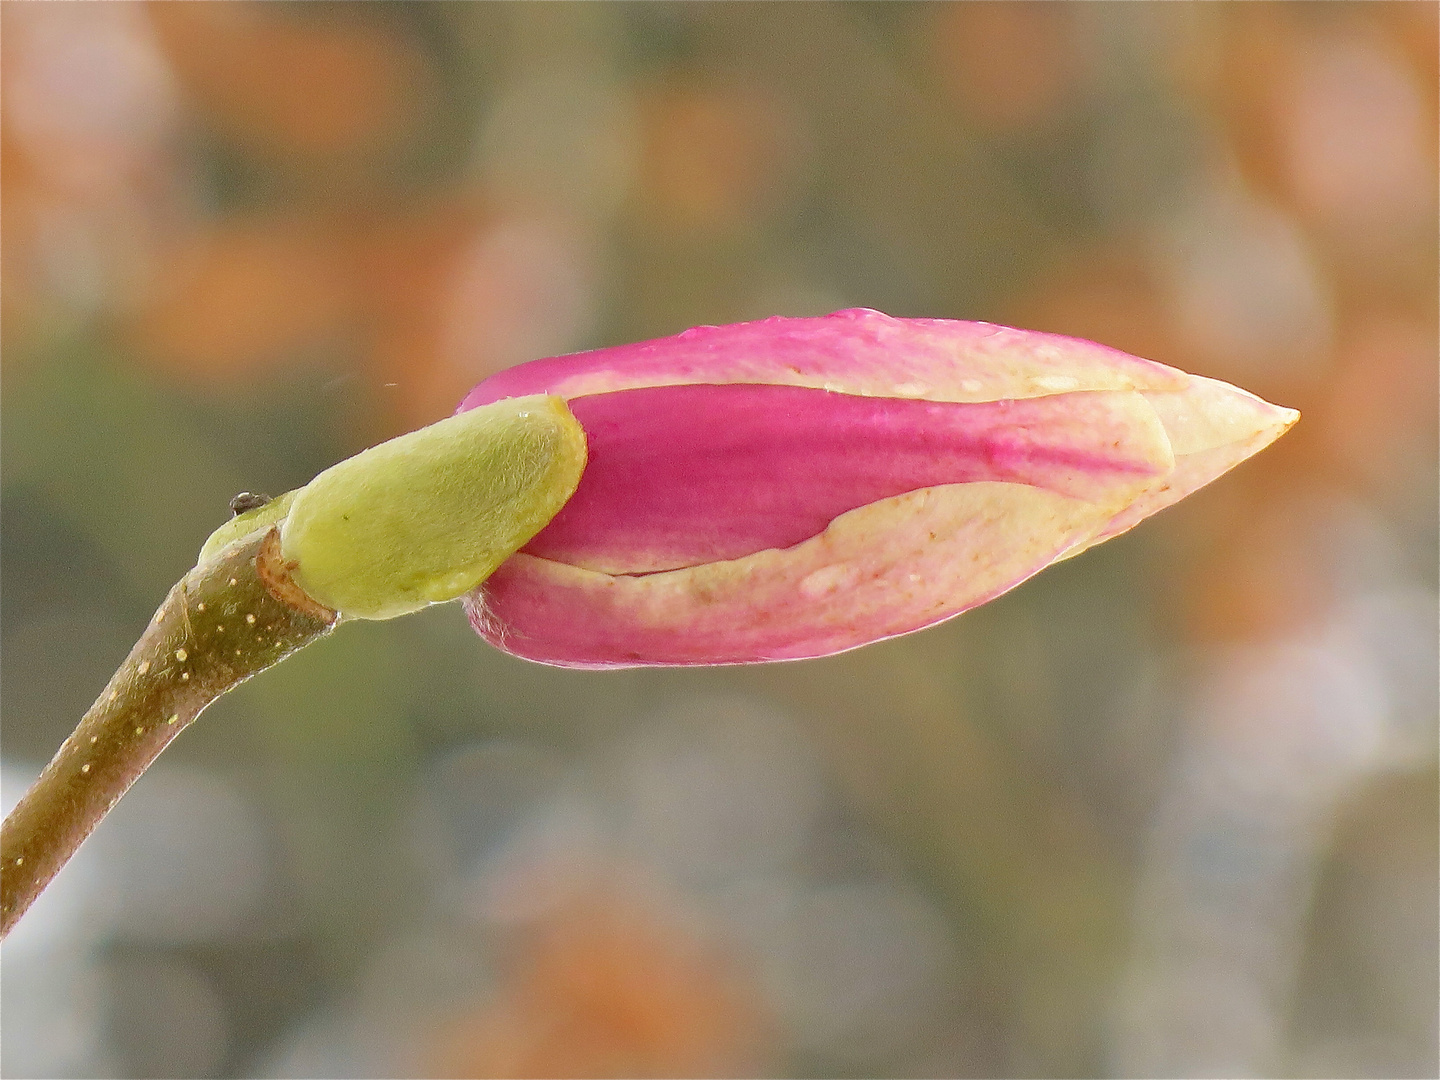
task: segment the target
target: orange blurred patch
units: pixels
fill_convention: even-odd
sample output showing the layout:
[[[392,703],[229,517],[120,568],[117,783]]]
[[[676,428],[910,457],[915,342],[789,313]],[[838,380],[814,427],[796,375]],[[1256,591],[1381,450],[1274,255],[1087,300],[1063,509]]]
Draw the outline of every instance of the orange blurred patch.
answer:
[[[475,193],[460,190],[437,196],[421,206],[320,220],[267,218],[232,222],[186,238],[163,255],[148,300],[130,326],[142,360],[192,382],[222,384],[263,378],[296,359],[313,359],[336,344],[355,349],[386,409],[381,435],[391,435],[444,418],[475,383],[506,365],[563,350],[569,338],[550,340],[544,335],[573,326],[576,304],[559,295],[567,273],[525,257],[525,251],[489,242],[505,225]]]
[[[1333,602],[1338,582],[1313,516],[1306,510],[1311,500],[1329,490],[1320,433],[1311,405],[1301,402],[1301,422],[1272,447],[1158,519],[1168,531],[1168,553],[1179,569],[1173,576],[1180,592],[1173,607],[1181,622],[1180,633],[1193,643],[1228,643],[1278,638],[1318,621]]]
[[[942,83],[965,114],[980,127],[993,133],[1038,128],[1061,112],[1070,102],[1084,67],[1076,47],[1078,35],[1073,12],[1067,4],[1041,2],[1021,3],[979,1],[936,5],[928,27],[928,51]]]
[[[9,139],[0,139],[0,175],[4,182],[3,216],[5,225],[0,238],[0,330],[5,348],[0,348],[0,359],[7,375],[37,330],[47,304],[39,267],[38,234],[41,227],[40,217],[43,210],[35,175],[24,155],[17,152]]]
[[[1391,2],[1368,5],[1367,12],[1404,52],[1422,87],[1431,122],[1427,129],[1433,134],[1436,128],[1435,120],[1440,110],[1440,50],[1436,47],[1440,36],[1440,5],[1408,2]]]
[[[490,214],[480,199],[458,194],[379,221],[358,240],[354,250],[354,267],[361,297],[361,316],[370,330],[372,367],[394,426],[393,434],[432,422],[451,413],[461,398],[480,378],[442,362],[442,342],[445,335],[445,306],[451,281],[465,249]]]
[[[1286,194],[1284,167],[1279,154],[1277,102],[1295,63],[1296,13],[1276,4],[1231,5],[1218,9],[1214,60],[1195,84],[1205,104],[1217,114],[1244,174],[1262,192],[1278,200]]]
[[[3,10],[0,62],[4,123],[0,125],[0,173],[3,177],[3,316],[7,367],[14,363],[13,349],[38,339],[55,326],[86,320],[108,306],[125,305],[145,276],[154,245],[184,217],[186,192],[178,175],[172,146],[176,105],[174,89],[141,10],[129,5],[8,5]]]
[[[1312,418],[1333,461],[1348,479],[1360,481],[1368,491],[1404,501],[1417,484],[1432,489],[1435,481],[1437,367],[1440,357],[1433,318],[1423,319],[1409,313],[1379,311],[1355,320],[1355,329],[1339,350],[1339,371],[1329,386],[1329,395]]]
[[[348,270],[336,247],[321,234],[291,222],[268,221],[231,223],[185,239],[160,261],[150,303],[139,314],[132,328],[140,359],[178,376],[203,382],[256,378],[305,353],[345,335],[355,304]]]
[[[288,7],[225,1],[203,4],[155,4],[148,9],[175,73],[204,114],[219,130],[260,154],[299,164],[373,154],[393,147],[414,129],[431,103],[435,90],[434,77],[420,51],[393,29],[326,8],[325,14],[297,13]]]
[[[757,1075],[765,1072],[767,1027],[754,1001],[757,991],[737,977],[720,954],[674,923],[672,915],[623,895],[592,895],[553,916],[513,959],[510,975],[495,1002],[441,1027],[432,1057],[433,1075],[449,1077],[683,1077]]]
[[[1183,345],[1175,336],[1163,297],[1152,272],[1139,251],[1123,246],[1079,253],[1045,277],[1034,290],[1017,301],[1004,318],[1016,326],[1089,339],[1149,359],[1185,368],[1187,359]]]
[[[1435,38],[1433,5],[1379,3],[1371,5],[1298,6],[1262,4],[1219,7],[1217,61],[1200,84],[1202,95],[1219,116],[1246,177],[1272,198],[1305,211],[1315,223],[1347,233],[1347,243],[1365,245],[1368,232],[1414,229],[1416,221],[1433,212],[1436,138]],[[1422,14],[1406,15],[1405,7]]]
[[[644,138],[638,192],[640,212],[665,227],[681,231],[718,232],[738,228],[754,220],[773,203],[795,157],[798,133],[782,102],[752,87],[652,87],[642,97],[640,108]]]

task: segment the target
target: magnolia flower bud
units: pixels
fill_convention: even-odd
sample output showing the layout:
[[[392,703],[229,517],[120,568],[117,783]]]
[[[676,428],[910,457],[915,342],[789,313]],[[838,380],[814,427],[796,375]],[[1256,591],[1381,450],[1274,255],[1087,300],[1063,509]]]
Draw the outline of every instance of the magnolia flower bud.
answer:
[[[465,598],[471,622],[485,640],[520,657],[572,667],[737,663],[819,656],[920,629],[998,596],[1048,565],[1119,533],[1213,479],[1276,439],[1298,416],[1236,388],[1081,340],[972,322],[892,318],[866,309],[696,329],[671,338],[537,361],[499,373],[471,391],[459,413],[518,395],[551,394],[565,398],[588,439],[589,461],[577,490],[552,521]]]

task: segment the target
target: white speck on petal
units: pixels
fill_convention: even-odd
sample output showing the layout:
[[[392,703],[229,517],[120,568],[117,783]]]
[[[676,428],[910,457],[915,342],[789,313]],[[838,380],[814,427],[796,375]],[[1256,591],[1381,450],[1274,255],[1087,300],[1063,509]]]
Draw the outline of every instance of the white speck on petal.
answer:
[[[803,596],[813,598],[831,594],[844,587],[854,575],[852,569],[844,564],[839,564],[820,568],[802,579],[798,587]]]
[[[1074,390],[1080,384],[1075,377],[1066,375],[1044,375],[1035,377],[1032,381],[1034,386],[1041,389],[1060,392]]]

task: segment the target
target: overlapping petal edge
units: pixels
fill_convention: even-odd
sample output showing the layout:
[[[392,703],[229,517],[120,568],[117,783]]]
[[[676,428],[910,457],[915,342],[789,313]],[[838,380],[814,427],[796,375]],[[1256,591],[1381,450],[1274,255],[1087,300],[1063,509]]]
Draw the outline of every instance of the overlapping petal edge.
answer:
[[[584,668],[760,662],[825,655],[932,625],[999,595],[1050,564],[1118,534],[1210,481],[1275,440],[1298,416],[1237,388],[1079,339],[972,322],[898,319],[865,309],[825,316],[696,328],[675,337],[537,361],[498,374],[471,391],[461,410],[508,397],[547,392],[566,397],[591,440],[591,462],[570,506],[465,601],[471,622],[483,637],[506,651],[545,663]],[[707,423],[715,433],[759,424],[747,445],[774,443],[770,458],[723,454],[688,462],[683,449]],[[876,452],[844,452],[846,423],[862,437],[895,437]]]

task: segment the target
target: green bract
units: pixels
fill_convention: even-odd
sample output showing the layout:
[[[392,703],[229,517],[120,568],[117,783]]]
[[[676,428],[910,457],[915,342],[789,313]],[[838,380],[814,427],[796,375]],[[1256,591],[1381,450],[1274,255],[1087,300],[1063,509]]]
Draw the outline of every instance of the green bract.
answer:
[[[586,462],[586,436],[561,398],[545,395],[509,399],[459,414],[365,451],[326,470],[300,490],[235,519],[212,537],[206,549],[245,518],[253,519],[220,545],[281,517],[281,551],[297,583],[316,600],[350,618],[386,619],[456,598],[471,590],[545,525],[573,494]],[[255,520],[283,500],[290,502],[261,523]]]

